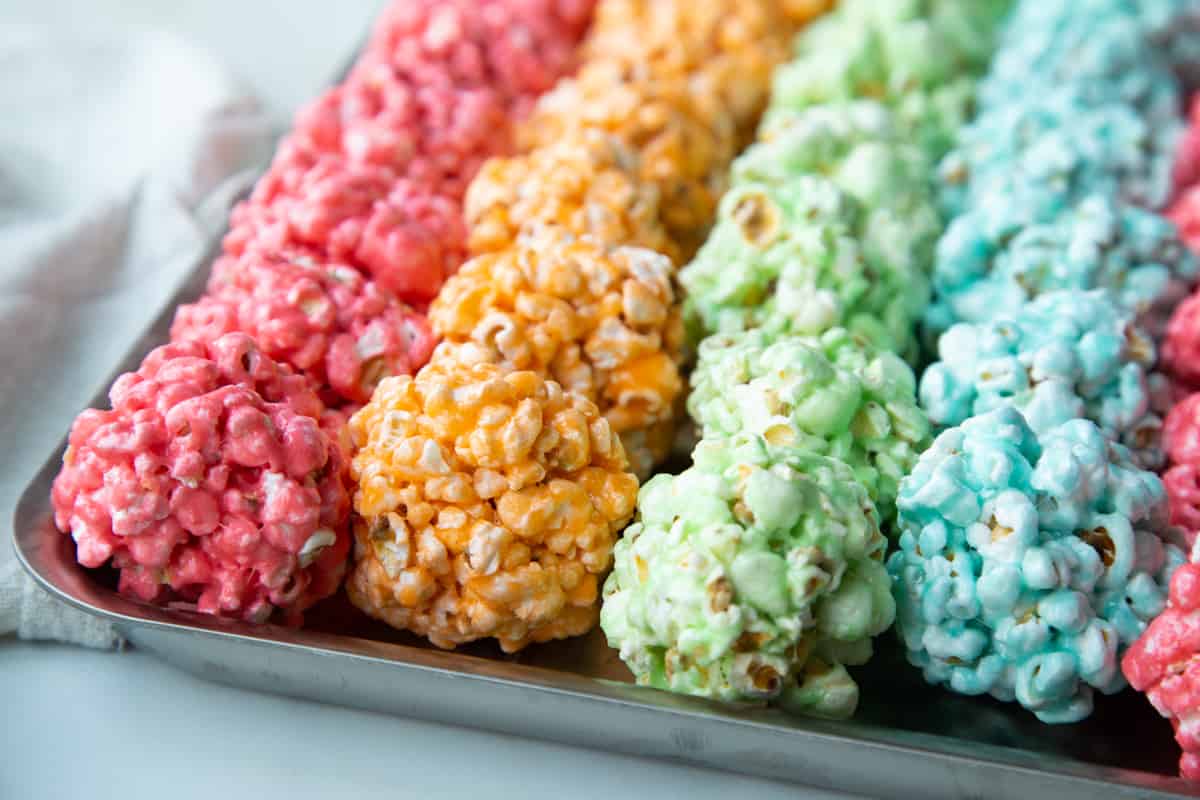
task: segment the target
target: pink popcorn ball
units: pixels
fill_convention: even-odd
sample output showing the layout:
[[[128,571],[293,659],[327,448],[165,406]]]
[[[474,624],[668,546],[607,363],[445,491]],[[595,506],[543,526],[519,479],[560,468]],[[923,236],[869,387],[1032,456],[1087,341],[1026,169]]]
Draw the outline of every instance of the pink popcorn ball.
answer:
[[[1200,251],[1200,185],[1192,185],[1183,190],[1166,212],[1166,216],[1174,222],[1178,228],[1182,239],[1193,251]]]
[[[291,143],[296,147],[318,153],[342,154],[351,162],[393,168],[397,175],[444,196],[461,198],[474,174],[488,157],[509,152],[509,121],[501,95],[490,87],[460,88],[444,80],[415,85],[384,62],[368,57],[361,62],[344,84],[324,94],[298,115]]]
[[[1177,382],[1192,386],[1200,386],[1200,294],[1191,294],[1174,311],[1169,321],[1163,343],[1161,356],[1163,367]]]
[[[1172,576],[1168,606],[1150,625],[1126,653],[1122,661],[1122,670],[1135,690],[1145,692],[1155,709],[1173,724],[1177,741],[1184,752],[1180,761],[1180,776],[1192,780],[1200,780],[1200,564],[1191,563],[1180,566]]]
[[[510,111],[524,112],[536,96],[548,90],[573,64],[576,44],[590,20],[594,0],[415,0],[392,3],[379,18],[367,49],[370,57],[383,60],[419,85],[447,78],[458,87],[489,86],[499,91]]]
[[[345,571],[349,545],[346,459],[318,422],[324,408],[306,379],[262,354],[248,335],[231,333],[211,343],[177,342],[152,350],[137,371],[120,376],[110,391],[112,410],[86,409],[75,421],[52,494],[56,526],[74,537],[78,562],[89,568],[110,562],[120,573],[119,592],[152,603],[191,602],[202,612],[262,622],[276,614],[288,624],[299,624],[304,609],[336,591]]]
[[[266,176],[260,181],[250,199],[235,208],[224,244],[226,254],[237,256],[253,251],[270,254],[307,255],[320,260],[346,263],[371,276],[380,285],[413,305],[427,305],[443,282],[465,258],[467,233],[459,202],[411,181],[397,178],[394,171],[382,166],[352,163],[337,155],[315,155],[285,142]]]
[[[1195,95],[1192,99],[1189,114],[1189,127],[1178,142],[1172,178],[1176,196],[1190,188],[1200,183],[1200,95]]]
[[[379,381],[390,375],[411,375],[429,359],[436,342],[427,320],[374,282],[345,265],[322,263],[306,257],[289,258],[250,251],[239,257],[222,257],[214,266],[207,295],[198,302],[178,308],[171,332],[172,340],[210,342],[229,332],[240,331],[251,336],[266,355],[310,377],[328,405],[336,407],[367,402]]]
[[[1200,393],[1194,393],[1175,405],[1167,416],[1163,428],[1162,441],[1168,460],[1168,468],[1161,476],[1168,494],[1171,524],[1180,528],[1190,549],[1194,543],[1200,530]]]

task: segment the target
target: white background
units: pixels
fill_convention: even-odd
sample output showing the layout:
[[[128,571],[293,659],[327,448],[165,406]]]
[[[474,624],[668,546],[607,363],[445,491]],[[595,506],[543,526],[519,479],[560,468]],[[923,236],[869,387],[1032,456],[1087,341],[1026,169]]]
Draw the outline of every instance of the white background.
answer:
[[[104,798],[182,800],[189,798],[371,798],[375,797],[610,798],[623,795],[644,798],[815,798],[827,795],[731,775],[556,746],[229,689],[201,682],[139,653],[104,654],[56,645],[31,645],[0,642],[0,798]],[[85,28],[98,23],[170,29],[217,54],[247,81],[282,121],[335,74],[361,38],[379,0],[0,0],[0,34],[9,22],[51,23]],[[11,519],[10,508],[0,508],[3,520]],[[2,494],[11,497],[17,487],[9,485]]]

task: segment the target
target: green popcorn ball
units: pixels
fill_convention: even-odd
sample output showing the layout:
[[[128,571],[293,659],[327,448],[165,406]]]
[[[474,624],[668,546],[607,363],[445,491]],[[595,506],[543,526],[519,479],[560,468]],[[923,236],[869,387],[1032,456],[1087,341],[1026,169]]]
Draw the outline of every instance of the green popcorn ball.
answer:
[[[873,0],[841,0],[836,11],[850,20],[879,26],[888,29],[917,20],[925,20],[941,39],[950,45],[949,50],[971,72],[981,72],[987,68],[1000,37],[1015,4],[1015,0],[975,0],[965,3],[960,0],[894,0],[884,3]]]
[[[807,174],[778,187],[763,183],[745,183],[731,189],[722,200],[716,225],[694,261],[683,270],[680,278],[690,295],[685,309],[694,333],[732,332],[761,326],[773,332],[815,335],[835,327],[846,327],[878,347],[908,356],[916,353],[914,326],[930,300],[925,234],[906,227],[898,214],[886,225],[886,214],[873,214],[828,178]]]
[[[732,182],[783,185],[807,174],[824,176],[859,202],[869,216],[865,224],[867,230],[880,231],[878,238],[891,241],[893,248],[912,252],[912,259],[928,270],[932,265],[934,247],[943,227],[930,177],[936,167],[924,151],[900,137],[892,112],[876,101],[867,100],[818,106],[777,114],[760,129],[760,141],[746,150],[732,165]]]
[[[883,559],[885,544],[872,502],[844,463],[807,453],[771,454],[755,436],[699,443],[694,466],[677,476],[659,475],[648,481],[639,494],[639,517],[616,545],[614,570],[605,583],[600,625],[640,684],[727,701],[775,701],[790,709],[831,717],[848,717],[855,711],[859,691],[844,666],[862,663],[871,656],[871,639],[890,627],[896,612]]]
[[[845,329],[835,328],[818,337],[777,336],[761,329],[709,337],[701,343],[687,408],[706,438],[732,437],[742,433],[760,437],[769,453],[808,452],[837,458],[848,465],[876,503],[886,529],[891,527],[899,481],[911,470],[931,439],[931,423],[916,402],[916,382],[911,368],[894,353],[878,350]]]
[[[797,58],[777,71],[767,119],[782,111],[839,101],[874,97],[895,110],[907,135],[913,137],[935,158],[952,146],[954,132],[971,117],[976,79],[994,46],[997,29],[1008,2],[860,2],[845,6],[810,26],[798,39]]]
[[[937,362],[927,367],[920,381],[920,402],[936,425],[948,427],[963,423],[967,418],[1004,405],[1018,409],[1035,433],[1044,433],[1072,419],[1085,418],[1097,424],[1105,435],[1127,446],[1139,465],[1152,470],[1162,465],[1163,455],[1160,439],[1162,420],[1152,411],[1149,373],[1157,357],[1152,339],[1133,324],[1133,314],[1119,307],[1107,291],[1067,290],[1047,293],[991,321],[977,324],[959,323],[940,336]]]
[[[902,536],[888,563],[897,603],[897,628],[910,660],[929,682],[968,695],[985,694],[1023,706],[1047,723],[1075,722],[1091,714],[1094,691],[1110,694],[1126,686],[1119,665],[1122,653],[1164,607],[1171,573],[1187,556],[1170,540],[1166,494],[1158,477],[1137,467],[1127,449],[1110,441],[1091,421],[1076,419],[1038,436],[1016,409],[1005,407],[980,415],[942,433],[901,485],[898,507]]]

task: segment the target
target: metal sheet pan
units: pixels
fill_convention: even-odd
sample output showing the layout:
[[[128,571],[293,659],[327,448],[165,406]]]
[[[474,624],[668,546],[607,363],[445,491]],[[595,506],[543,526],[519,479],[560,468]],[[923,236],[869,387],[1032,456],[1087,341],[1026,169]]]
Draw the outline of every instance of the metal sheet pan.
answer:
[[[534,646],[512,657],[483,642],[448,653],[358,614],[340,594],[311,610],[304,630],[258,626],[142,604],[116,594],[114,575],[77,566],[72,539],[54,530],[49,505],[50,487],[60,465],[65,440],[26,489],[14,516],[15,547],[23,566],[50,592],[86,612],[112,620],[127,639],[176,666],[209,680],[280,694],[632,754],[686,762],[836,790],[885,797],[956,798],[1058,798],[1200,796],[1200,788],[1173,777],[1178,753],[1169,727],[1141,696],[1129,691],[1098,700],[1096,714],[1082,724],[1046,727],[1021,709],[985,698],[962,697],[926,686],[891,634],[880,638],[873,663],[854,671],[863,690],[859,713],[851,722],[832,722],[794,717],[768,708],[724,705],[638,687],[599,631],[583,638]],[[198,297],[207,277],[210,253],[165,305],[155,323],[112,374],[135,368],[145,353],[165,340],[175,306]],[[103,391],[92,401],[95,407],[108,407]]]

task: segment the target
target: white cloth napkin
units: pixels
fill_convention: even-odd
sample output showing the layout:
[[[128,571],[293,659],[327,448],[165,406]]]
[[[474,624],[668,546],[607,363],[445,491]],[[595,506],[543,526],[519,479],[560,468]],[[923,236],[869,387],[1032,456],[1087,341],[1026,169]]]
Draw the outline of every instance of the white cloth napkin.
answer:
[[[4,447],[0,480],[0,633],[35,639],[57,639],[98,647],[114,647],[120,639],[108,626],[56,602],[32,584],[17,565],[9,540],[13,510],[22,489],[120,358],[152,321],[164,300],[183,279],[225,220],[231,201],[269,156],[274,130],[258,102],[210,56],[179,39],[151,31],[112,30],[70,36],[47,28],[0,26],[0,440]]]

